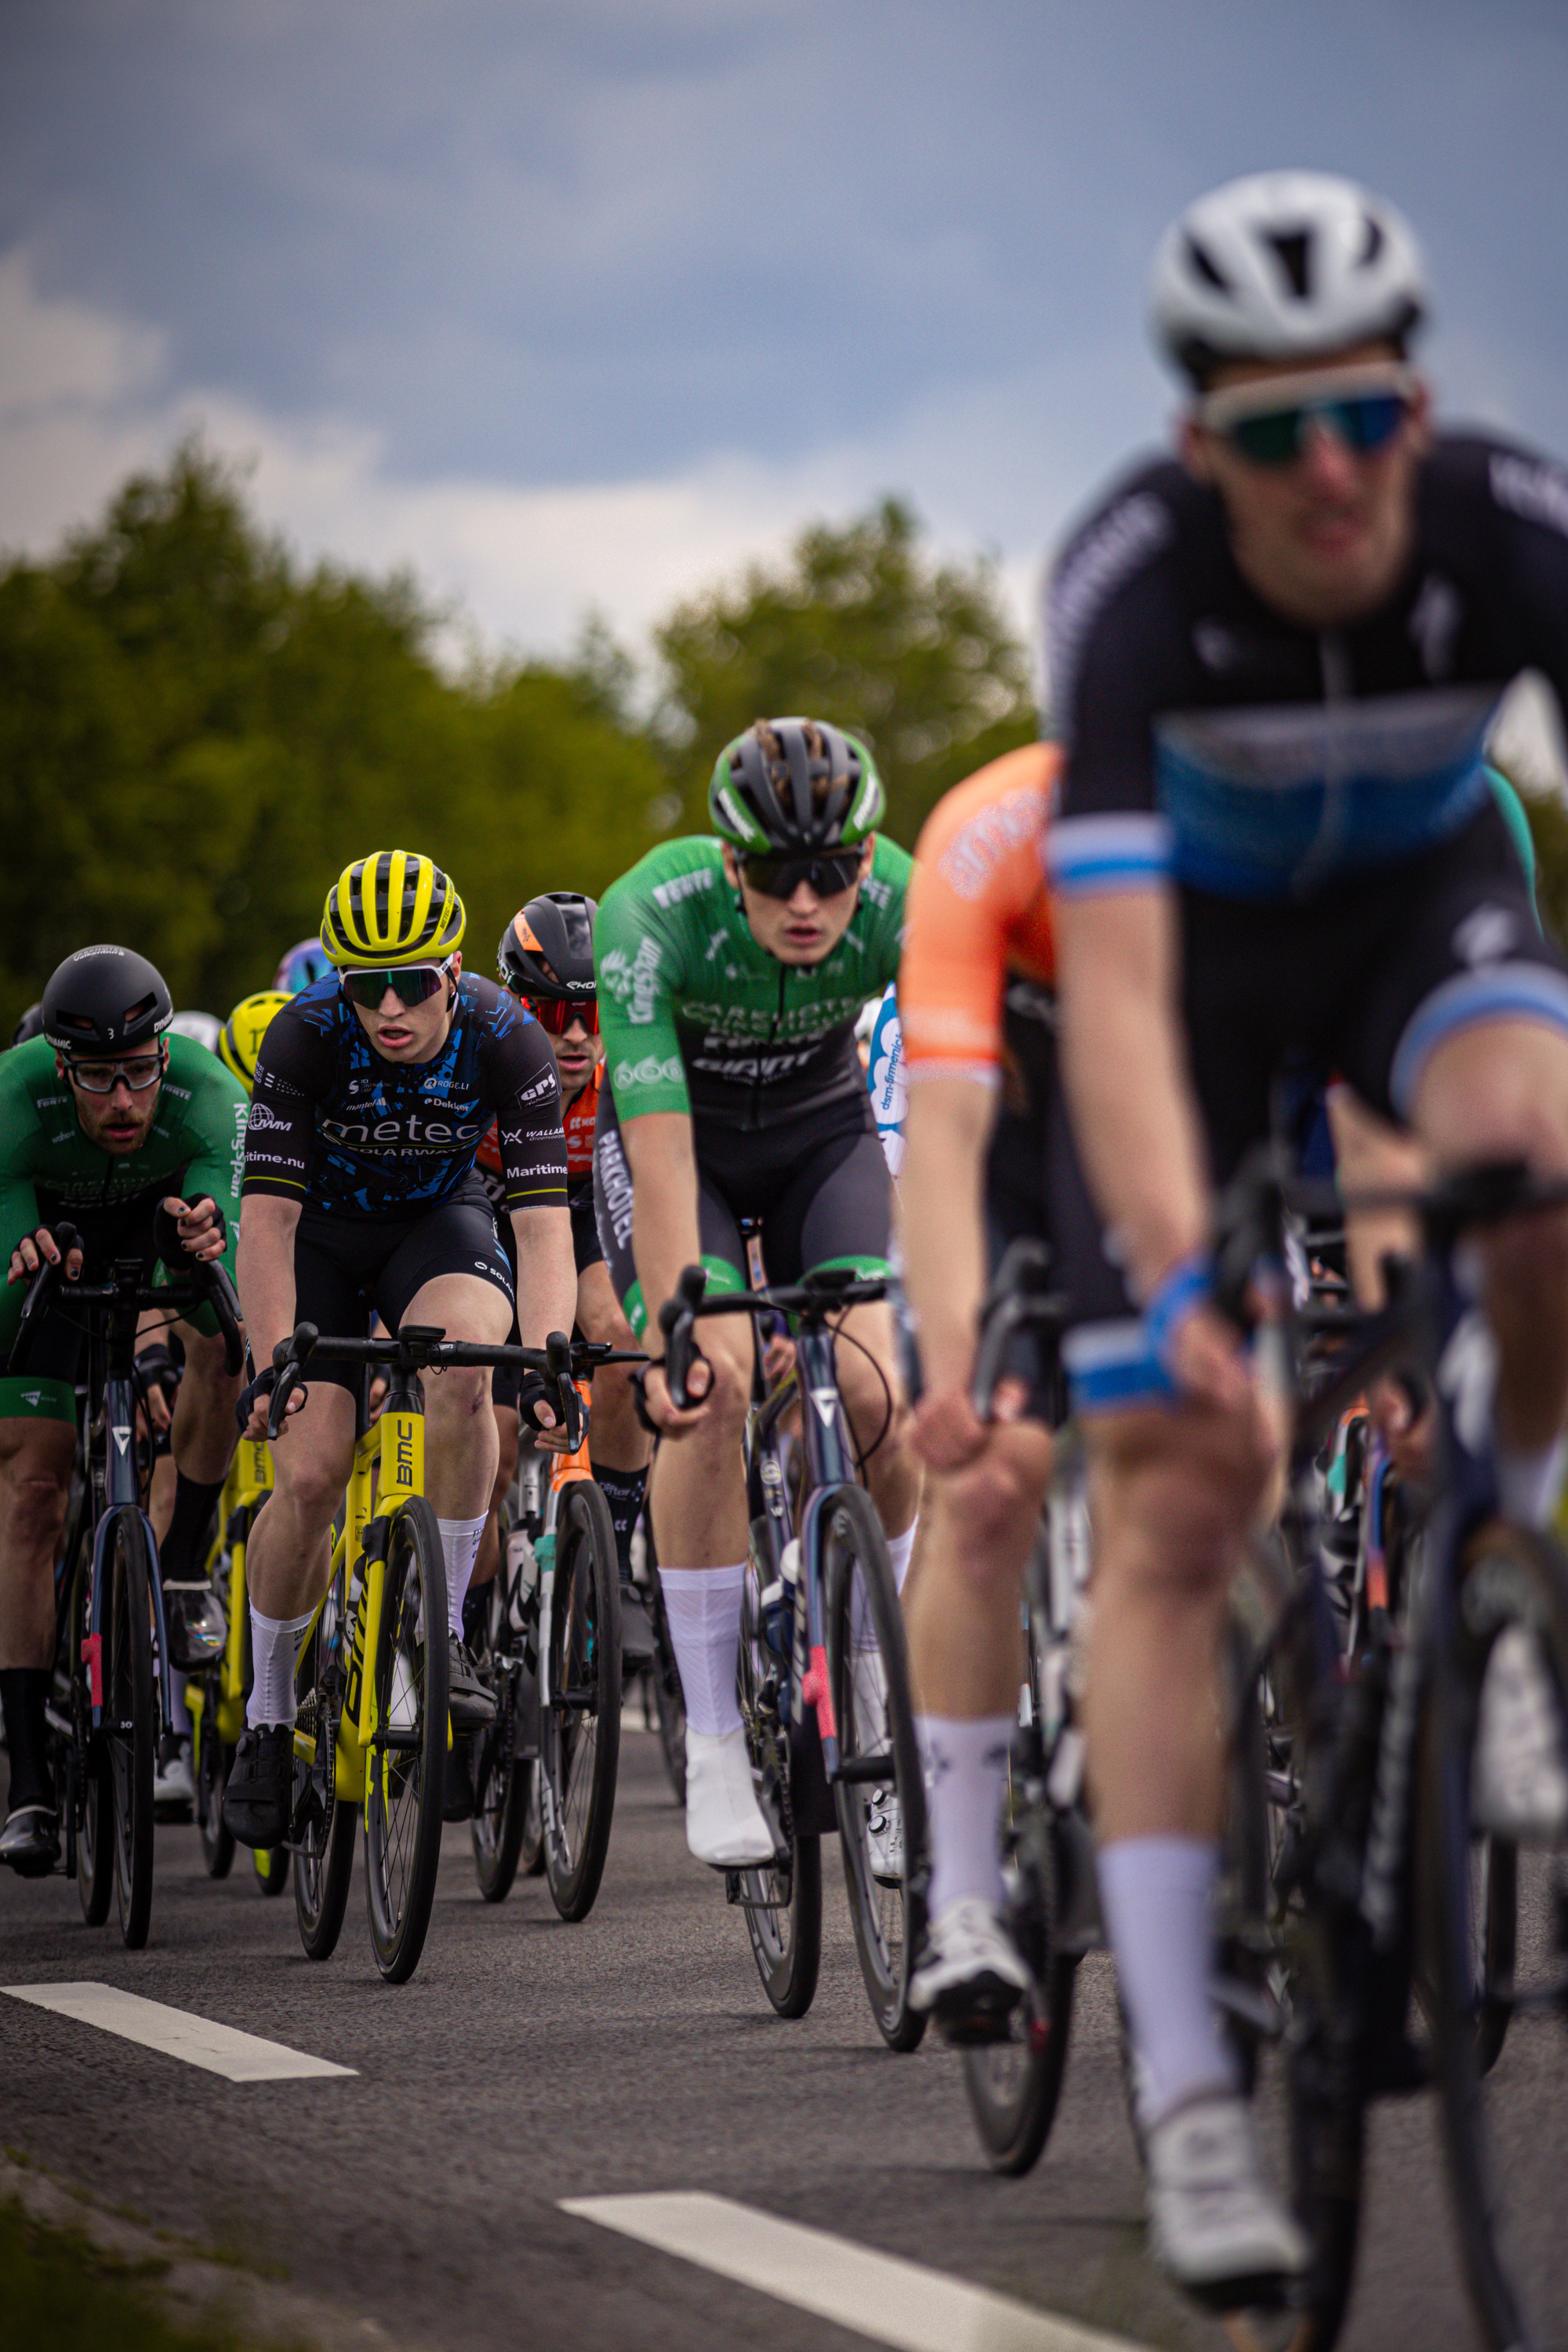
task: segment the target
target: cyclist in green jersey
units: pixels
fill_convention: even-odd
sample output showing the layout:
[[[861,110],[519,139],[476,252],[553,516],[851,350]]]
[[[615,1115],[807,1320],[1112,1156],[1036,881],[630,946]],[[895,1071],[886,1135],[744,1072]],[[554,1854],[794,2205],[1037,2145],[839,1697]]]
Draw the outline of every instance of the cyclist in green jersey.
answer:
[[[886,1274],[892,1192],[852,1036],[861,1007],[896,975],[909,856],[874,833],[885,799],[870,754],[839,730],[805,718],[759,721],[720,753],[708,802],[717,835],[674,841],[652,852],[605,895],[595,928],[597,981],[605,1053],[595,1161],[595,1212],[612,1281],[640,1336],[688,1264],[703,1263],[711,1292],[745,1286],[744,1220],[759,1219],[768,1276],[787,1283],[816,1267]],[[647,1412],[666,1439],[653,1479],[652,1508],[664,1597],[688,1711],[688,1844],[699,1860],[738,1867],[771,1859],[774,1840],[756,1804],[734,1691],[747,1527],[739,1441],[750,1394],[752,1340],[749,1321],[706,1324],[689,1410],[676,1410],[659,1369],[646,1375]],[[889,1307],[879,1304],[847,1315],[840,1383],[900,1583],[912,1549],[918,1486]]]
[[[234,1258],[247,1109],[242,1088],[202,1045],[167,1033],[173,1012],[168,991],[153,965],[127,950],[105,944],[79,950],[52,975],[42,1000],[42,1034],[0,1059],[0,1241],[9,1248],[8,1286],[0,1296],[0,1364],[8,1360],[27,1283],[43,1261],[60,1261],[52,1227],[68,1221],[79,1237],[66,1264],[68,1279],[100,1276],[118,1256]],[[28,1875],[50,1868],[59,1851],[58,1811],[47,1757],[45,1706],[55,1646],[53,1565],[66,1512],[76,1438],[75,1380],[83,1335],[66,1293],[41,1329],[26,1376],[0,1378],[0,1690],[10,1763],[10,1790],[0,1858]],[[227,1377],[210,1308],[175,1324],[186,1358],[171,1435],[178,1476],[173,1518],[160,1549],[174,1663],[202,1663],[207,1653],[202,1558],[208,1521],[233,1453],[239,1379]]]

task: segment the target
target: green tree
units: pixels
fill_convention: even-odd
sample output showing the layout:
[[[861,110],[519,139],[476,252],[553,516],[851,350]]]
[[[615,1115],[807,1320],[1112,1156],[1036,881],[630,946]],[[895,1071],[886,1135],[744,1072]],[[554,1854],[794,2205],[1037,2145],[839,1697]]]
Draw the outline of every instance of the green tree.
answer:
[[[994,566],[984,562],[938,564],[921,546],[920,525],[909,506],[890,499],[845,528],[816,525],[800,534],[782,568],[751,567],[741,580],[685,602],[654,635],[668,676],[663,720],[685,826],[706,830],[706,786],[719,749],[759,716],[797,712],[829,719],[865,738],[877,759],[889,791],[888,830],[908,844],[942,792],[985,761],[1031,738],[1037,726],[1026,654],[1006,614]]]

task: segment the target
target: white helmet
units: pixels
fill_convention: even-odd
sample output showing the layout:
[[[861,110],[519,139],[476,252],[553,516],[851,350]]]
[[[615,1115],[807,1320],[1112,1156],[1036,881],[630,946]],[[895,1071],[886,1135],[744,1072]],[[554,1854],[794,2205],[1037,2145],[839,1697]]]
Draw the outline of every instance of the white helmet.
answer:
[[[1154,257],[1151,291],[1152,325],[1164,352],[1199,383],[1226,359],[1308,360],[1384,337],[1401,343],[1426,310],[1426,288],[1420,254],[1407,225],[1391,206],[1349,180],[1312,173],[1276,173],[1239,178],[1196,200],[1166,232]]]

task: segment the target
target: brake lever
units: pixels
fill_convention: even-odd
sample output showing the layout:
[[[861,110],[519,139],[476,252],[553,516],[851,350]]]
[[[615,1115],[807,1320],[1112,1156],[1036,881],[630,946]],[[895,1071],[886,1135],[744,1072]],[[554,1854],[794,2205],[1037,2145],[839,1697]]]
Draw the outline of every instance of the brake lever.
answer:
[[[553,1381],[559,1424],[566,1434],[568,1453],[576,1454],[581,1448],[588,1427],[588,1412],[573,1374],[571,1340],[566,1335],[558,1331],[547,1334],[545,1345],[547,1376]]]
[[[696,1309],[703,1300],[708,1278],[705,1267],[689,1265],[679,1275],[675,1296],[662,1304],[658,1319],[666,1341],[665,1365],[666,1381],[672,1405],[679,1411],[688,1411],[691,1404],[688,1383],[691,1367],[701,1359],[695,1337]]]
[[[17,1328],[6,1366],[7,1374],[18,1375],[24,1370],[44,1307],[58,1285],[65,1279],[66,1261],[79,1242],[78,1231],[69,1222],[64,1222],[50,1230],[60,1255],[55,1263],[45,1259],[33,1276],[23,1301]]]

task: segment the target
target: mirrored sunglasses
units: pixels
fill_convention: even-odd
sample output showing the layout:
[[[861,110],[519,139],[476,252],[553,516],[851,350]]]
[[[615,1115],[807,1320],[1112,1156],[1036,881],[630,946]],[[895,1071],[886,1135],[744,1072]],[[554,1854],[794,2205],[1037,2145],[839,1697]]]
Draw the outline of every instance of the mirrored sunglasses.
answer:
[[[859,849],[834,853],[791,856],[745,856],[740,860],[742,875],[750,887],[762,895],[787,902],[804,881],[819,898],[837,896],[851,887],[858,875],[861,859]]]
[[[1229,388],[1209,395],[1197,404],[1198,420],[1234,447],[1247,462],[1264,468],[1282,468],[1299,460],[1313,428],[1326,431],[1358,457],[1374,454],[1389,445],[1410,412],[1415,390],[1414,379],[1404,370],[1355,379],[1327,377],[1301,385],[1297,397],[1282,399],[1283,382]]]
[[[413,1006],[427,1001],[438,993],[450,967],[449,962],[436,964],[416,964],[383,970],[348,969],[340,974],[345,991],[356,1003],[369,1010],[378,1009],[389,987],[405,1005]]]
[[[546,1031],[554,1035],[563,1035],[579,1019],[589,1035],[599,1032],[599,1015],[596,997],[564,999],[529,997],[522,999]]]

